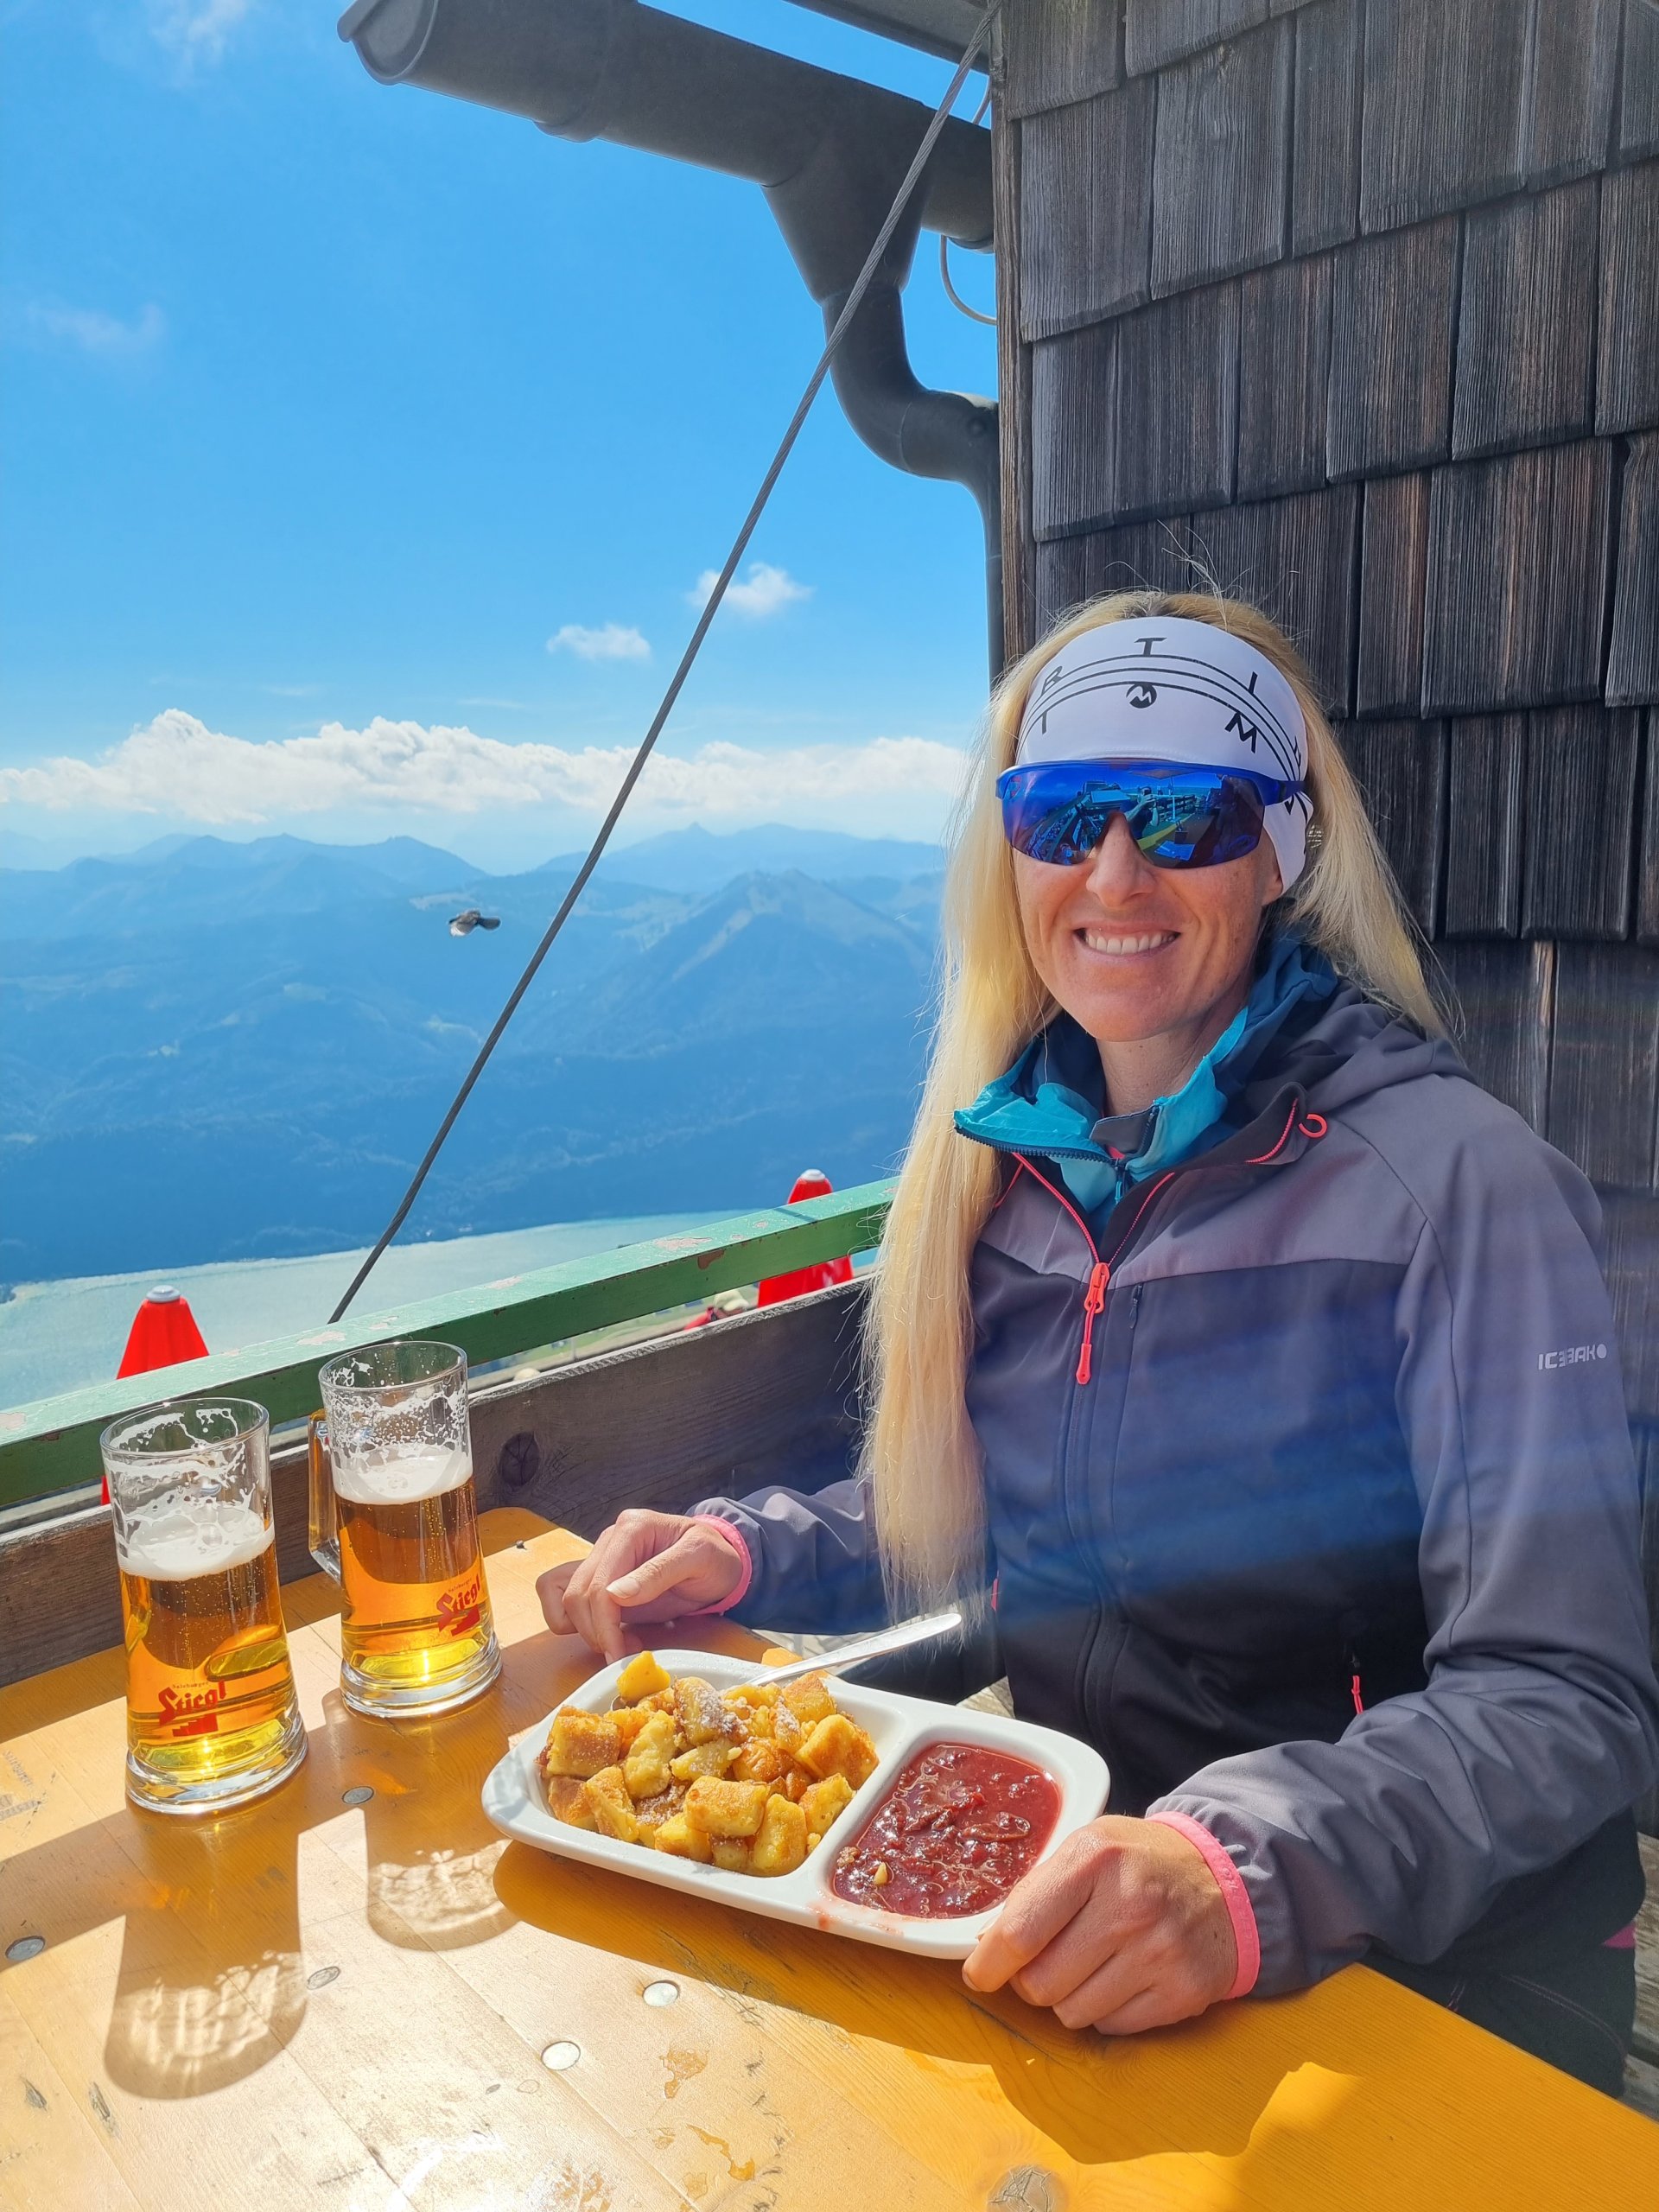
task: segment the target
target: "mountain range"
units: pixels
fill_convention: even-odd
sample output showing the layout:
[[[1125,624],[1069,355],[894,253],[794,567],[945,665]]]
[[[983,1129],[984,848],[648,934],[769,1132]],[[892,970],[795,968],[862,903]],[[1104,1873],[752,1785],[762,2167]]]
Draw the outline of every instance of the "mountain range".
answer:
[[[456,1086],[574,873],[575,855],[515,876],[491,876],[418,840],[340,848],[279,836],[245,842],[169,837],[124,857],[0,871],[0,1272],[12,1281],[340,1249],[371,1241],[391,1211]],[[839,1185],[888,1172],[904,1141],[919,1081],[931,995],[942,856],[936,847],[771,827],[722,836],[694,829],[644,841],[601,863],[440,1157],[405,1236],[446,1236],[607,1216],[777,1203],[803,1166],[822,1166]],[[453,938],[448,917],[472,906],[500,918],[499,929]]]

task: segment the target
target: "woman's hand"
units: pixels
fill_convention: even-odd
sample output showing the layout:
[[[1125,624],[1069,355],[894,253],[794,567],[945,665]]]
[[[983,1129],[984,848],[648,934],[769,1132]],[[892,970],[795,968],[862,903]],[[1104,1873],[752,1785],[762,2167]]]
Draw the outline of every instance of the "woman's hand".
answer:
[[[1009,1983],[1027,2003],[1052,2009],[1064,2026],[1129,2034],[1196,2016],[1227,1993],[1236,1972],[1236,1948],[1228,1908],[1219,1885],[1197,1847],[1173,1827],[1137,1819],[1104,1816],[1078,1831],[1019,1883],[963,1967],[963,1978],[971,1988],[988,1992]]]
[[[584,1559],[554,1567],[537,1579],[537,1588],[549,1626],[556,1632],[580,1634],[607,1662],[619,1659],[637,1644],[628,1630],[703,1610],[731,1594],[744,1573],[737,1547],[704,1522],[685,1516],[629,1508],[604,1532]]]

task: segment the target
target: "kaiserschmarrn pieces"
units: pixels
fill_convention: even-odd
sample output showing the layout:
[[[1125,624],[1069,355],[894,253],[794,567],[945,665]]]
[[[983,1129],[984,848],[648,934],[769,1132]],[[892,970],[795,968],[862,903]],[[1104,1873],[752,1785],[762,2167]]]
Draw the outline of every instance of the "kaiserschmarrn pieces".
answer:
[[[632,1659],[618,1678],[618,1707],[605,1715],[565,1707],[553,1717],[538,1764],[550,1811],[568,1825],[729,1871],[774,1878],[803,1865],[876,1767],[878,1757],[870,1736],[838,1709],[823,1677],[815,1675],[777,1688],[761,1681],[719,1692],[698,1676],[671,1679],[652,1653]]]

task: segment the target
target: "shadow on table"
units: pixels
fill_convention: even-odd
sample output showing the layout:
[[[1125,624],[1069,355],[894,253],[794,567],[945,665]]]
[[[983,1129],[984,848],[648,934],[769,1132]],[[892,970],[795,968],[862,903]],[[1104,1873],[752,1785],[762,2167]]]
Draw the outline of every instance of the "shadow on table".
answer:
[[[1294,2169],[1316,2139],[1322,2171],[1342,2172],[1345,2158],[1380,2152],[1383,2139],[1366,2091],[1367,2065],[1328,1990],[1215,2012],[1183,2027],[1122,2040],[1075,2034],[1006,1992],[988,1997],[968,1993],[956,1967],[762,1919],[545,1855],[514,1842],[497,1862],[495,1888],[512,1914],[555,1936],[633,1961],[642,1968],[693,1977],[731,2002],[753,2028],[757,2005],[807,2015],[851,2037],[899,2047],[921,2068],[989,2069],[1009,2104],[1081,2165],[1146,2164],[1149,2185],[1159,2163],[1200,2154],[1225,2163],[1230,2179],[1249,2179],[1252,2202],[1287,2159]],[[1432,2037],[1433,2008],[1380,1982],[1389,2020],[1389,2110],[1398,2113],[1400,2082],[1445,2055]],[[765,2031],[787,2034],[786,2024],[762,2021]]]
[[[105,2044],[105,2062],[115,2083],[146,2098],[190,2098],[227,2086],[269,2063],[299,2031],[315,1977],[334,1978],[340,1947],[366,1922],[378,1939],[399,1948],[445,1951],[486,1941],[512,1923],[492,1879],[501,1840],[482,1815],[480,1791],[512,1732],[533,1724],[592,1669],[593,1660],[566,1640],[538,1636],[508,1647],[501,1681],[474,1705],[428,1722],[371,1722],[350,1713],[331,1689],[299,1771],[269,1797],[213,1818],[184,1821],[128,1807],[6,1857],[0,1886],[4,1940],[39,1933],[54,1953],[118,1920],[124,1923]],[[15,1787],[43,1792],[51,1757],[41,1745],[42,1777],[12,1777]],[[94,2009],[92,1963],[71,1968]],[[359,1789],[372,1793],[359,1805],[343,1802]]]

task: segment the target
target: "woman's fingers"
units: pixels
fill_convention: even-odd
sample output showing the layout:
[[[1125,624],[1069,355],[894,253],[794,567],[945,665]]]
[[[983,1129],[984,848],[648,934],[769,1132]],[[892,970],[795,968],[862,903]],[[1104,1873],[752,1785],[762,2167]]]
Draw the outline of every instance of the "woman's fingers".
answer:
[[[537,1580],[536,1591],[550,1630],[560,1634],[575,1632],[567,1613],[564,1601],[566,1586],[580,1565],[580,1561],[569,1561],[546,1571]]]
[[[641,1608],[651,1608],[653,1618],[672,1618],[675,1611],[694,1611],[718,1602],[734,1587],[742,1568],[737,1554],[730,1542],[695,1523],[666,1548],[607,1584],[608,1592],[632,1616]]]
[[[1067,2024],[1092,2025],[1097,2033],[1126,2036],[1193,2018],[1205,2011],[1214,1997],[1185,1975],[1167,1975],[1154,1979],[1148,1986],[1109,2010],[1089,2020],[1068,2021]],[[1080,2005],[1084,1993],[1077,1993]]]
[[[635,1556],[629,1533],[618,1524],[602,1532],[588,1555],[576,1566],[563,1590],[563,1610],[569,1631],[580,1635],[595,1652],[608,1661],[624,1656],[625,1642],[619,1608],[606,1590],[607,1583],[634,1563]]]
[[[600,1554],[612,1531],[607,1531],[566,1591],[566,1610],[574,1629],[608,1662],[625,1656],[626,1642],[618,1605],[609,1594],[605,1584],[616,1571],[616,1560],[601,1560]]]
[[[969,1986],[986,1992],[1001,1987],[1037,1958],[1070,1923],[1091,1897],[1098,1874],[1097,1851],[1086,1844],[1087,1829],[1068,1841],[1051,1859],[1033,1870],[1016,1886],[995,1921],[980,1938],[961,1970]]]
[[[1116,2029],[1108,2024],[1115,2019],[1127,2018],[1157,1995],[1156,1980],[1138,1945],[1111,1957],[1052,2007],[1057,2018],[1068,2029],[1080,2030],[1093,2026],[1103,2032],[1130,2032],[1128,2028]],[[1161,2021],[1147,2018],[1141,2024],[1160,2024]],[[1185,2016],[1173,2011],[1164,2017],[1173,2018]]]
[[[629,1623],[645,1624],[715,1603],[735,1586],[742,1567],[734,1547],[685,1516],[630,1509],[600,1535],[586,1559],[550,1570],[538,1580],[537,1589],[549,1624],[556,1632],[577,1634],[607,1661],[620,1659],[630,1649]]]
[[[1193,2017],[1225,1993],[1236,1974],[1236,1949],[1227,1902],[1205,1859],[1188,1837],[1165,1824],[1106,1816],[1079,1831],[1020,1885],[963,1968],[969,1985],[986,1989],[1008,1982],[1027,2002],[1051,2008],[1064,2026],[1122,2035]]]

